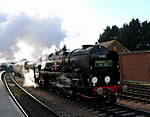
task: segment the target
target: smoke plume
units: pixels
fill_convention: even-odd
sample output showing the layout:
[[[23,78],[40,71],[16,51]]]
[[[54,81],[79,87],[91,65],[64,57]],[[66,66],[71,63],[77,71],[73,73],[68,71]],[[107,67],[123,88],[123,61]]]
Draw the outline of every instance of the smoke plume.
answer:
[[[61,23],[62,22],[60,18],[56,16],[52,16],[52,15],[47,18],[43,19],[33,16],[29,16],[23,13],[18,15],[19,16],[8,16],[4,14],[0,13],[0,57],[4,59],[19,59],[23,58],[30,59],[34,57],[39,57],[37,56],[41,55],[43,49],[45,48],[49,48],[53,45],[55,44],[58,47],[60,43],[60,41],[64,39],[66,36],[66,34],[64,30],[62,30]]]

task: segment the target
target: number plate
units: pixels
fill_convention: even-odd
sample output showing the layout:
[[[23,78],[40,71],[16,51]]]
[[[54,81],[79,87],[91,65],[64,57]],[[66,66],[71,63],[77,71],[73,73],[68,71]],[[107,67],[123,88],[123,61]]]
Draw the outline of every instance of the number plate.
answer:
[[[112,60],[96,60],[95,63],[95,67],[112,67],[113,63]]]

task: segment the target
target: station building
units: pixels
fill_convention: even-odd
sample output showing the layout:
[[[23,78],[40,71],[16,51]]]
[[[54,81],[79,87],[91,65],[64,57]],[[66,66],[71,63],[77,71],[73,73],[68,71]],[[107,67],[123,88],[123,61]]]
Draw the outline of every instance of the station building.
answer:
[[[120,73],[121,79],[122,81],[139,82],[143,82],[150,83],[150,50],[144,51],[131,51],[126,48],[120,43],[116,40],[110,40],[112,41],[103,42],[99,44],[101,45],[109,49],[109,50],[113,50],[118,52],[120,59],[120,71],[121,75]]]

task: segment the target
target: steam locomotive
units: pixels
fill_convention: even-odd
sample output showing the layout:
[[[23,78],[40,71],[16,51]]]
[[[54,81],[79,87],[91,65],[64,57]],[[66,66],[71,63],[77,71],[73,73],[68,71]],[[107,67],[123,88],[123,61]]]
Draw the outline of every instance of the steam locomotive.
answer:
[[[81,95],[87,98],[94,99],[100,99],[106,101],[115,102],[116,100],[116,94],[122,90],[122,88],[119,84],[120,79],[119,68],[119,58],[118,54],[114,51],[110,51],[104,47],[100,45],[85,45],[80,49],[76,49],[70,52],[63,51],[50,54],[49,57],[48,61],[45,61],[45,67],[38,65],[37,69],[35,71],[35,82],[52,90],[55,90],[57,93],[60,92],[64,93],[67,97],[73,97],[77,95]]]

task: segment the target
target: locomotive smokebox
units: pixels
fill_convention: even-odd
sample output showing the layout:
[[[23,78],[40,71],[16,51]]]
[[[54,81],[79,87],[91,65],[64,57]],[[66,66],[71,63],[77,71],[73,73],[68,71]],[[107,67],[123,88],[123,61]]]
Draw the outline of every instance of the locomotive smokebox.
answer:
[[[105,48],[99,45],[84,45],[82,47],[84,48],[80,49],[77,49],[75,50],[71,53],[69,59],[70,57],[70,62],[74,71],[79,71],[86,74],[90,73],[91,68],[94,67],[93,62],[95,62],[95,60],[103,59],[106,58],[109,51]]]

